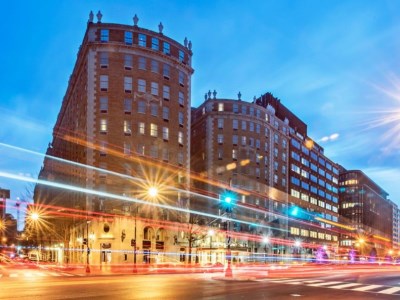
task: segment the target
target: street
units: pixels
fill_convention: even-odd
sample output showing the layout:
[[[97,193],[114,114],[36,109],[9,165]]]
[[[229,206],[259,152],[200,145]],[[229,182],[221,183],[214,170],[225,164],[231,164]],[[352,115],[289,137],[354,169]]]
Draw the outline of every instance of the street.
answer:
[[[252,270],[248,269],[236,270],[232,279],[225,279],[224,273],[172,274],[135,275],[125,274],[109,274],[105,275],[61,272],[54,270],[38,269],[7,271],[2,270],[0,281],[0,299],[132,299],[291,299],[296,296],[305,299],[357,299],[397,299],[400,295],[399,267],[366,266],[362,267],[334,266],[315,266],[270,270],[267,276],[259,274],[259,270]]]

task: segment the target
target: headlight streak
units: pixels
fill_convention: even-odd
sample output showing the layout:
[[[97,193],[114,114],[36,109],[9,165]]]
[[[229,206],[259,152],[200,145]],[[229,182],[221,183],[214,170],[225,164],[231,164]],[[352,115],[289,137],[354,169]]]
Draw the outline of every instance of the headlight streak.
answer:
[[[173,210],[186,213],[192,213],[194,214],[217,219],[221,219],[228,220],[234,222],[255,226],[263,228],[272,228],[268,226],[245,221],[207,213],[188,209],[177,207],[167,205],[158,203],[144,201],[136,198],[117,195],[88,189],[65,184],[47,181],[39,179],[35,179],[30,177],[22,176],[0,171],[0,177],[3,177],[27,182],[40,184],[44,185],[82,193],[105,197],[120,200],[152,206],[167,209]],[[283,229],[277,228],[273,228],[281,231],[288,231]]]

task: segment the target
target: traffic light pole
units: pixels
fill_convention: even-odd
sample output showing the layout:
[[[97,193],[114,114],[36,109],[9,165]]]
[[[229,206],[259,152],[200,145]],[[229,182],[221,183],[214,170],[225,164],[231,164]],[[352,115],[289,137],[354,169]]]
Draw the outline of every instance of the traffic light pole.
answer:
[[[231,214],[229,211],[228,215],[227,224],[227,229],[226,233],[227,239],[227,249],[226,253],[227,263],[227,267],[225,271],[225,277],[231,278],[232,276],[231,261],[230,238],[230,232],[229,234],[230,228],[230,222]]]

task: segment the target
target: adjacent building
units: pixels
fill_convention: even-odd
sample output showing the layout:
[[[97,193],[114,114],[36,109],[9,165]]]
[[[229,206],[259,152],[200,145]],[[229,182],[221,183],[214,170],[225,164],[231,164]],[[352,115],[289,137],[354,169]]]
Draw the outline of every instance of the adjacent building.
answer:
[[[392,247],[393,231],[393,223],[394,207],[392,202],[387,199],[388,195],[381,187],[360,170],[347,170],[342,168],[340,173],[339,184],[340,207],[339,212],[345,222],[355,229],[353,234],[343,234],[340,241],[340,246],[345,249],[354,249],[359,255],[370,257],[374,259],[378,256],[385,256]]]

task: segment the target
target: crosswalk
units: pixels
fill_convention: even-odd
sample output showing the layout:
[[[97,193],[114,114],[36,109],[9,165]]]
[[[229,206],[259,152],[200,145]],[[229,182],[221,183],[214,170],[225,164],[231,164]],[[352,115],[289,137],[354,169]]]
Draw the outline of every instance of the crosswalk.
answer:
[[[0,273],[0,279],[11,278],[34,278],[55,277],[75,277],[82,276],[84,275],[78,274],[72,274],[61,272],[54,272],[50,271],[42,272],[36,271],[38,272],[18,272]]]
[[[271,278],[266,279],[257,280],[266,282],[286,284],[293,285],[303,285],[313,287],[317,287],[335,289],[341,289],[361,292],[365,292],[381,294],[394,295],[400,295],[400,287],[394,286],[390,286],[371,284],[367,284],[352,282],[337,281],[315,280],[300,279],[286,278],[277,278],[275,279]]]

